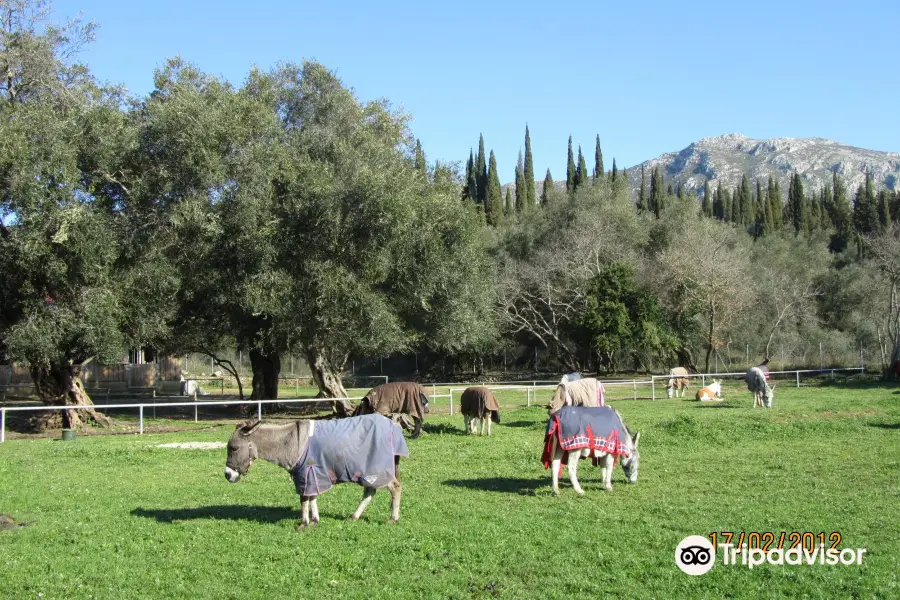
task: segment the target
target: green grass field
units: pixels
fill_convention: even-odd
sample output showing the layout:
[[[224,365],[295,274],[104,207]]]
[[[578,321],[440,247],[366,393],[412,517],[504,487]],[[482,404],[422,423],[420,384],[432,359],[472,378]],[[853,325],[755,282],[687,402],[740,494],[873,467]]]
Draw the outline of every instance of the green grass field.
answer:
[[[389,494],[380,491],[360,522],[345,522],[362,495],[359,486],[341,485],[319,498],[322,522],[312,530],[296,533],[298,500],[287,472],[260,460],[239,484],[228,484],[223,475],[225,450],[161,449],[158,444],[179,441],[226,441],[234,425],[207,423],[208,429],[156,435],[83,436],[70,443],[51,439],[15,439],[0,445],[0,511],[32,524],[0,533],[0,598],[709,598],[900,598],[900,478],[900,394],[896,388],[849,383],[841,386],[778,387],[774,410],[751,409],[751,395],[735,383],[725,388],[726,403],[714,405],[678,400],[612,400],[631,428],[642,430],[640,481],[630,486],[617,466],[611,493],[600,490],[598,470],[583,462],[579,475],[587,496],[577,498],[564,476],[559,499],[550,494],[550,475],[539,463],[546,413],[541,407],[508,409],[490,439],[462,435],[462,417],[431,414],[426,435],[409,442],[411,457],[400,464],[404,491],[400,525],[386,526]],[[805,566],[717,567],[699,578],[683,574],[674,564],[675,547],[685,536],[715,531],[841,532],[843,548],[867,548],[862,566]]]

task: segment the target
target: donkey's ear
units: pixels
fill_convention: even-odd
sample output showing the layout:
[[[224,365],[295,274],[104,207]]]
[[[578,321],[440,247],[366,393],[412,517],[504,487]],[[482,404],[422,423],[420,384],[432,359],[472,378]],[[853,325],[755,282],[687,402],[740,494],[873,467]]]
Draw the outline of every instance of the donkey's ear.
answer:
[[[261,426],[262,422],[258,420],[254,422],[249,422],[241,426],[241,435],[248,436],[255,432],[260,426]]]
[[[641,434],[640,430],[633,436],[633,445],[636,449],[637,448]]]

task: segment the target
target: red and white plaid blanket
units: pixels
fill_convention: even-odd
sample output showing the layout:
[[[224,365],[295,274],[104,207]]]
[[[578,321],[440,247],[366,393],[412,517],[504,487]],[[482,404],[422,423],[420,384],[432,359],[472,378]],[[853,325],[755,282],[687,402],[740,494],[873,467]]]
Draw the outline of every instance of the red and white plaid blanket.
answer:
[[[551,416],[546,430],[542,463],[548,469],[552,461],[552,443],[555,436],[559,446],[564,450],[563,463],[567,461],[569,451],[584,449],[600,450],[616,457],[623,456],[630,459],[632,453],[627,444],[628,436],[627,430],[618,413],[609,406],[595,407],[577,407],[565,406]]]

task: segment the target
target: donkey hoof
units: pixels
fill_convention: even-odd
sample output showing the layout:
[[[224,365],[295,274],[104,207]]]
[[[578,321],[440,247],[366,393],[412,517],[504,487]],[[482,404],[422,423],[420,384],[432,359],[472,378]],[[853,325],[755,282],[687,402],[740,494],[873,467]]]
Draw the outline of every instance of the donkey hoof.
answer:
[[[390,525],[392,526],[397,524],[398,523],[398,519],[396,519],[390,518],[392,519],[388,519],[385,523],[386,525]]]

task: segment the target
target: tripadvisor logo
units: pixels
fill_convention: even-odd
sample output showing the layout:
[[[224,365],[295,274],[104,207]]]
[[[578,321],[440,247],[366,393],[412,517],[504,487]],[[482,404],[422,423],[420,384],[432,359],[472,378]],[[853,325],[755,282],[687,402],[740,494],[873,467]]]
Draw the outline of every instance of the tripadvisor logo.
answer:
[[[801,545],[788,549],[780,548],[765,550],[755,547],[749,549],[745,543],[738,548],[733,544],[728,543],[717,546],[722,552],[722,566],[744,566],[750,569],[767,563],[774,566],[824,565],[828,566],[843,565],[861,565],[866,548],[846,548],[839,550],[835,548],[826,548],[824,544],[811,548]],[[707,573],[716,563],[716,549],[706,536],[693,535],[685,538],[677,546],[675,552],[675,562],[679,569],[690,575],[701,575]]]
[[[683,539],[676,548],[675,553],[675,560],[676,564],[681,570],[687,574],[696,576],[707,573],[715,564],[715,551],[711,542],[705,537],[697,535],[692,535]]]

